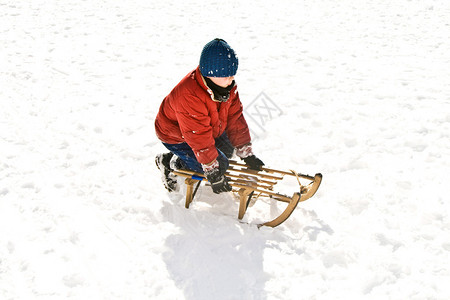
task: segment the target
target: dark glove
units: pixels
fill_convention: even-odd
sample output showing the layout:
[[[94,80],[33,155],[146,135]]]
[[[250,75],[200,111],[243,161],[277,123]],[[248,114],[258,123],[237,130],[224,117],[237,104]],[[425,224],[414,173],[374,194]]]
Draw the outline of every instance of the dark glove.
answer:
[[[251,155],[243,159],[245,163],[250,169],[257,170],[262,170],[262,166],[264,166],[264,163],[258,158],[254,155]]]
[[[213,169],[206,172],[205,171],[205,175],[208,180],[211,184],[214,193],[218,194],[222,192],[228,192],[232,190],[232,188],[229,184],[228,182],[228,178],[223,174],[219,168],[213,168]]]

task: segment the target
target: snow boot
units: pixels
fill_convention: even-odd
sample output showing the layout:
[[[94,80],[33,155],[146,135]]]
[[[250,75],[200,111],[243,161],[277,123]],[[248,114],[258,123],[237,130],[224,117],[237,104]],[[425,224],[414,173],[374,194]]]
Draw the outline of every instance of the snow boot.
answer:
[[[164,153],[162,154],[158,154],[155,159],[156,164],[159,170],[161,171],[162,177],[161,177],[165,187],[169,192],[173,192],[178,190],[177,177],[177,176],[172,173],[173,169],[170,166],[170,162],[172,158],[175,155],[172,153]]]

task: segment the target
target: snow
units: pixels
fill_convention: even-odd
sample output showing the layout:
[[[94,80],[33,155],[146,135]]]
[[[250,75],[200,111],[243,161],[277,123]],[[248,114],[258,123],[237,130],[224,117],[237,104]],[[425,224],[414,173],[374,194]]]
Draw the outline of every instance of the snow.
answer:
[[[5,1],[0,1],[0,299],[448,299],[450,295],[450,228],[449,210],[450,133],[450,3],[444,0],[352,1],[179,1]],[[239,69],[236,79],[244,106],[263,92],[282,110],[261,128],[252,127],[258,137],[254,142],[255,153],[270,167],[310,174],[321,172],[325,181],[314,198],[300,204],[288,221],[276,228],[253,226],[265,208],[271,214],[281,211],[277,204],[263,202],[250,208],[243,224],[237,221],[238,205],[232,195],[215,196],[207,187],[202,187],[188,211],[184,207],[184,194],[169,195],[164,189],[153,157],[165,150],[155,136],[153,122],[162,99],[181,78],[197,65],[202,46],[216,37],[224,38],[239,55]]]

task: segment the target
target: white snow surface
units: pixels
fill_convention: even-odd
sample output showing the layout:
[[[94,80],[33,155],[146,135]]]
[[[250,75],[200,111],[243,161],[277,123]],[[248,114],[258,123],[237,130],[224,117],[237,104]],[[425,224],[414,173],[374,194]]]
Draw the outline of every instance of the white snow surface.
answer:
[[[450,2],[446,0],[240,1],[148,1],[0,0],[0,299],[450,299],[450,175]],[[215,196],[207,186],[202,186],[190,209],[184,209],[184,193],[168,194],[163,186],[153,158],[165,149],[154,134],[154,120],[162,100],[185,74],[197,66],[202,46],[216,37],[224,38],[239,55],[239,70],[236,78],[244,108],[262,91],[284,112],[268,121],[254,142],[254,151],[269,167],[311,174],[321,172],[325,178],[316,196],[300,204],[290,218],[278,228],[256,227],[254,221],[265,208],[275,217],[283,205],[264,201],[257,210],[250,206],[244,224],[237,220],[238,204],[232,194]]]

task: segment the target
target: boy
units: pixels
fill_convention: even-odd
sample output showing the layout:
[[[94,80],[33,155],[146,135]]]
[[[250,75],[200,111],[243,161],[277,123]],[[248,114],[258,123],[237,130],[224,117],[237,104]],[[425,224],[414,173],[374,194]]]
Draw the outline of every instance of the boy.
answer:
[[[251,169],[260,170],[264,163],[253,154],[249,129],[243,114],[243,110],[234,78],[238,68],[238,59],[233,49],[223,39],[215,39],[205,45],[201,54],[199,66],[185,77],[180,82],[163,101],[155,120],[156,134],[170,153],[160,154],[156,156],[156,164],[163,174],[165,187],[170,191],[177,190],[176,182],[176,176],[171,173],[175,169],[189,169],[204,174],[210,183],[214,193],[232,191],[225,173],[228,167],[228,159],[232,157],[234,151]]]

